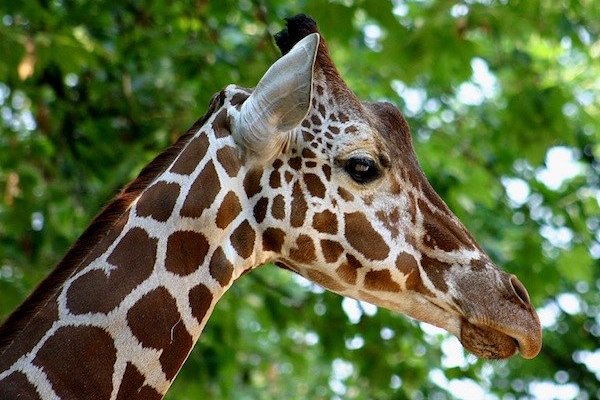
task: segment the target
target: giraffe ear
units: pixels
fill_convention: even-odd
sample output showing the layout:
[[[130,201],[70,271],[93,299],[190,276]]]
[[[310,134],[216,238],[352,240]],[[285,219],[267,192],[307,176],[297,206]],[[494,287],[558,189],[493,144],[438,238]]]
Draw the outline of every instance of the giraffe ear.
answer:
[[[290,51],[275,62],[267,71],[261,79],[252,94],[243,104],[237,117],[234,122],[233,134],[237,142],[249,151],[266,158],[273,155],[281,149],[287,138],[285,133],[299,125],[306,116],[311,105],[313,76],[313,70],[319,44],[320,38],[318,33],[312,33],[297,43]]]

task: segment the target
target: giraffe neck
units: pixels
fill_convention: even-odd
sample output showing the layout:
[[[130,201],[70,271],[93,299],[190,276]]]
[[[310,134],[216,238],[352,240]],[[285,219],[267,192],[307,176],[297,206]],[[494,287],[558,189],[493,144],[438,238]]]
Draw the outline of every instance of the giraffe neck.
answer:
[[[225,104],[223,91],[213,102],[213,112],[204,126],[189,139],[178,155],[149,185],[130,201],[123,213],[111,223],[111,227],[100,233],[79,265],[72,267],[61,282],[55,282],[55,291],[48,293],[21,325],[22,329],[11,336],[0,350],[0,395],[4,389],[43,394],[41,398],[85,398],[90,390],[99,398],[162,398],[199,337],[215,304],[237,277],[247,270],[265,261],[266,257],[258,250],[259,244],[250,215],[246,215],[248,194],[257,189],[253,178],[261,177],[242,167],[226,122],[227,108],[236,104]],[[237,101],[242,101],[248,95],[241,92]]]

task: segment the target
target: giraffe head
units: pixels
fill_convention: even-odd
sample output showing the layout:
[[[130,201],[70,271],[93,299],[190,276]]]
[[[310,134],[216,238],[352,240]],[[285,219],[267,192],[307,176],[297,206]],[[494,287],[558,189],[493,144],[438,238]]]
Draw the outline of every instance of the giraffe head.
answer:
[[[330,57],[325,43],[312,19],[301,15],[288,20],[288,27],[275,37],[283,55],[266,73],[252,92],[245,95],[229,113],[233,135],[251,167],[243,184],[257,189],[247,193],[254,219],[262,235],[263,259],[292,270],[332,291],[394,310],[445,329],[459,338],[465,348],[478,356],[488,358],[507,358],[519,351],[526,358],[533,358],[541,349],[541,327],[525,288],[516,277],[498,269],[432,188],[420,168],[412,146],[409,128],[401,113],[388,102],[360,102],[340,77]]]

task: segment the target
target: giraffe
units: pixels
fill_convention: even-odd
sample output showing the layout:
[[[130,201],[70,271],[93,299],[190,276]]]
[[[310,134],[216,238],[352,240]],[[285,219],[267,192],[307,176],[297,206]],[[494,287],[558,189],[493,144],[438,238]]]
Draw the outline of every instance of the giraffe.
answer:
[[[519,352],[526,358],[534,358],[541,349],[541,325],[521,281],[496,266],[431,187],[420,168],[412,147],[409,126],[399,111],[388,102],[360,102],[340,77],[314,20],[303,14],[290,18],[275,39],[283,55],[268,69],[253,91],[231,84],[213,97],[207,113],[171,147],[151,162],[94,220],[53,271],[0,328],[0,398],[45,399],[162,399],[199,337],[217,301],[239,276],[265,263],[272,263],[301,275],[331,291],[369,302],[445,329],[456,336],[467,350],[482,358],[507,358]]]

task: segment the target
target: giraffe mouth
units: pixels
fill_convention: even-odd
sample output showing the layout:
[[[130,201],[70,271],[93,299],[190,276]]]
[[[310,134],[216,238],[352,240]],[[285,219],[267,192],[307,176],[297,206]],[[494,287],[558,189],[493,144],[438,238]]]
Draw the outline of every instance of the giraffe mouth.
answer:
[[[514,355],[518,352],[526,359],[534,358],[539,352],[541,348],[541,330],[539,335],[530,335],[526,332],[508,327],[497,327],[492,324],[484,324],[474,321],[472,322],[463,318],[461,322],[461,326],[459,339],[464,347],[469,351],[479,357],[490,359],[505,359]]]
[[[519,350],[519,344],[518,340],[502,332],[492,328],[472,323],[463,318],[461,325],[459,340],[466,350],[481,358],[492,359],[506,359],[516,354]]]
[[[476,321],[471,322],[464,316],[456,316],[457,310],[450,310],[430,300],[429,303],[437,308],[440,314],[436,320],[431,319],[432,313],[428,313],[430,318],[420,318],[423,320],[445,329],[458,338],[465,349],[478,357],[488,359],[505,359],[511,357],[517,353],[520,349],[519,341],[510,335],[492,327],[488,324],[480,323]],[[525,358],[531,358],[537,354],[537,352],[531,356]],[[442,323],[438,323],[441,319]]]
[[[507,359],[519,353],[526,359],[534,358],[539,353],[541,346],[541,329],[528,328],[525,320],[523,324],[516,326],[494,322],[491,318],[473,316],[468,317],[462,312],[456,309],[450,309],[429,299],[428,304],[433,305],[436,312],[429,311],[426,315],[417,315],[418,319],[440,327],[446,330],[457,337],[465,349],[478,357],[488,359]],[[534,321],[538,321],[536,315]]]

